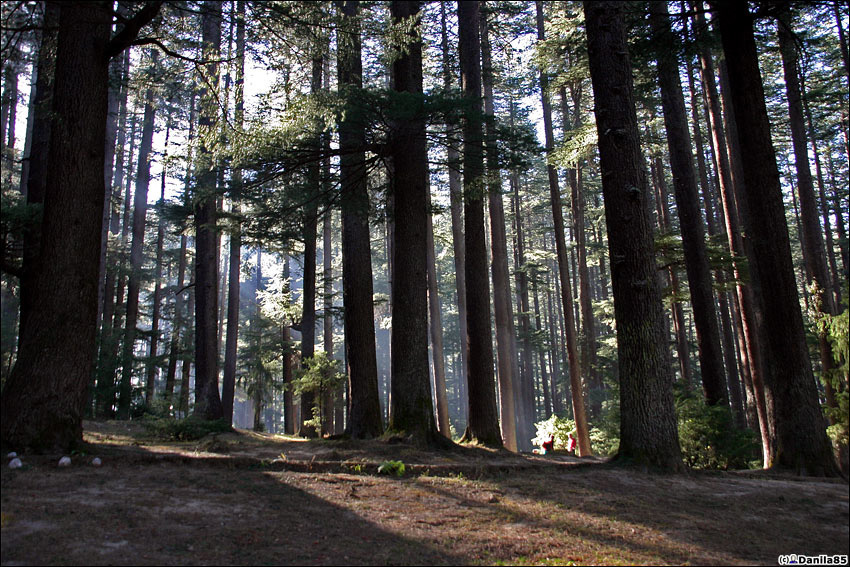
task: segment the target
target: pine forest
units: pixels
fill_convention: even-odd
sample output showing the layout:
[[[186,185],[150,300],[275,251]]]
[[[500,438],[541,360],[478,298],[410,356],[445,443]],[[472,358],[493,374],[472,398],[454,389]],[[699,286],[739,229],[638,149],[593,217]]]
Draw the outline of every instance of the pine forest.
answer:
[[[3,0],[0,133],[1,256],[2,564],[847,564],[848,480],[850,139],[850,10],[839,0],[513,1]]]

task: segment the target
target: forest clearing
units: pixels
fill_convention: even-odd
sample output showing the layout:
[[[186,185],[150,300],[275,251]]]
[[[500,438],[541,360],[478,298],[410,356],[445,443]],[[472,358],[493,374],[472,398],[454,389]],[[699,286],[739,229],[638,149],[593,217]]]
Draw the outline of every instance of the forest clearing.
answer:
[[[558,454],[542,457],[474,447],[438,452],[418,451],[406,445],[376,441],[310,441],[243,430],[210,436],[196,442],[166,443],[150,438],[138,423],[86,423],[87,454],[72,455],[72,466],[57,469],[58,455],[24,456],[24,469],[2,469],[2,564],[166,564],[302,564],[313,565],[522,564],[570,565],[613,564],[776,564],[779,554],[848,554],[848,489],[842,481],[796,477],[766,472],[693,472],[686,475],[643,473]],[[403,476],[377,474],[376,467],[387,459],[401,459],[407,467]],[[104,462],[99,468],[89,464],[96,455]]]

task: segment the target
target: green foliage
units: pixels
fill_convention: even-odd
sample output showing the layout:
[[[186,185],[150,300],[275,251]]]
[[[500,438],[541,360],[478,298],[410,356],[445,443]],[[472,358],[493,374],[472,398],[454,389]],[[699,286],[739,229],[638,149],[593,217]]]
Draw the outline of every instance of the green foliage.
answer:
[[[685,462],[693,469],[719,469],[723,470],[749,468],[759,465],[760,446],[752,430],[739,430],[734,425],[731,410],[725,406],[707,406],[701,397],[687,394],[678,394],[676,404],[680,444]]]
[[[381,463],[377,470],[379,474],[394,475],[400,477],[404,475],[406,469],[404,463],[401,461],[393,460],[385,461]]]
[[[848,423],[850,416],[848,409],[848,392],[845,386],[850,366],[850,311],[846,310],[838,315],[819,314],[816,323],[818,332],[825,335],[831,346],[835,365],[835,369],[821,372],[820,378],[823,383],[831,385],[835,393],[836,407],[832,408],[828,407],[823,409],[834,424],[828,427],[827,432],[834,443],[841,445],[848,445]],[[847,300],[845,295],[844,301],[846,305]]]
[[[192,415],[184,419],[164,418],[154,418],[146,419],[143,423],[151,436],[164,440],[187,441],[200,439],[211,433],[222,433],[232,431],[231,426],[224,419],[209,421]]]
[[[541,446],[543,442],[548,440],[550,435],[554,435],[554,449],[566,449],[568,441],[568,436],[571,432],[576,438],[576,430],[574,420],[552,414],[548,419],[535,424],[537,435],[531,442],[537,446]],[[589,433],[593,452],[599,456],[610,456],[617,452],[619,444],[619,438],[617,432],[618,425],[612,420],[601,419],[602,427],[592,427]],[[609,407],[608,415],[613,413]]]
[[[326,394],[334,391],[343,384],[345,376],[340,370],[340,361],[328,358],[327,353],[321,351],[304,360],[306,366],[298,370],[293,381],[294,393],[299,396],[309,392],[313,394],[314,404],[312,411],[313,419],[305,421],[306,425],[313,427],[320,431],[323,429],[323,406]]]

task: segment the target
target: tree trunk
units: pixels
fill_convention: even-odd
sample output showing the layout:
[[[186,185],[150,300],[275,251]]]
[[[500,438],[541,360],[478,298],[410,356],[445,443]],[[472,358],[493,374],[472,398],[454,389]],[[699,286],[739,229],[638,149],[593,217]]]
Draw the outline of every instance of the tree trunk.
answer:
[[[657,55],[658,72],[676,201],[682,236],[686,267],[696,329],[704,396],[709,405],[728,404],[719,328],[716,315],[711,275],[705,244],[705,230],[699,207],[699,197],[695,172],[691,155],[691,145],[677,59],[672,45],[673,39],[667,6],[664,2],[655,1],[650,4],[651,23],[655,40],[662,43]]]
[[[645,201],[649,195],[640,151],[629,56],[621,2],[600,3],[584,2],[588,39],[588,54],[594,94],[613,290],[618,344],[621,422],[618,461],[679,471],[682,465],[669,369],[665,365],[664,322],[660,292],[657,286],[652,230]]]
[[[482,52],[482,77],[484,96],[484,110],[488,120],[486,131],[486,143],[487,186],[490,218],[494,315],[496,330],[499,398],[501,415],[500,422],[503,442],[509,451],[518,451],[516,408],[515,403],[519,377],[519,368],[516,349],[516,334],[513,316],[507,255],[507,241],[497,138],[495,131],[495,116],[493,86],[494,80],[487,17],[480,17],[481,48]]]
[[[224,419],[228,424],[233,422],[233,402],[235,387],[240,295],[241,240],[240,208],[239,197],[242,187],[242,168],[237,168],[232,171],[231,184],[231,212],[235,218],[229,245],[227,321],[224,369],[222,387],[222,402]],[[244,101],[245,5],[243,0],[238,0],[236,19],[236,67],[234,113],[234,127],[238,132],[243,129]]]
[[[437,437],[431,394],[428,355],[427,298],[427,259],[428,169],[425,123],[421,109],[411,108],[409,116],[393,124],[392,176],[393,218],[405,220],[395,223],[392,251],[393,278],[392,283],[391,404],[388,430],[403,434],[418,443],[431,444]],[[413,31],[400,40],[401,55],[392,62],[393,89],[414,96],[422,95],[422,44]],[[394,23],[418,27],[420,18],[420,3],[413,1],[393,1],[390,6]],[[409,99],[412,105],[416,99]]]
[[[345,349],[349,376],[349,405],[347,431],[354,439],[378,437],[383,431],[378,386],[374,320],[370,238],[368,218],[369,202],[365,161],[365,125],[356,105],[352,104],[347,110],[339,127],[342,227],[343,287]],[[338,34],[338,81],[341,89],[347,89],[354,97],[362,87],[362,73],[360,29],[357,17],[359,2],[347,0],[340,6],[346,25]]]
[[[567,249],[564,231],[563,211],[557,171],[552,164],[547,166],[554,225],[554,230],[559,277],[561,286],[561,298],[564,314],[572,403],[578,443],[578,456],[591,456],[592,452],[584,403],[584,396],[581,375],[581,365],[578,355],[575,321],[572,299],[572,286],[568,269]],[[548,78],[542,70],[540,75],[546,149],[548,155],[554,151],[554,140],[550,102],[548,92]],[[536,4],[538,42],[545,39],[542,1],[538,0]]]
[[[21,339],[17,361],[5,384],[2,397],[2,442],[15,448],[67,450],[82,440],[82,416],[93,363],[96,328],[98,275],[104,184],[103,171],[108,90],[108,70],[112,5],[106,2],[65,2],[60,13],[52,113],[55,119],[52,128],[45,193],[45,204],[41,246],[42,263],[35,276],[36,301],[28,319],[26,333]]]
[[[459,45],[462,91],[470,109],[465,118],[463,128],[463,189],[464,195],[465,259],[469,376],[469,414],[467,428],[462,440],[474,441],[493,446],[502,446],[495,395],[495,382],[493,370],[492,332],[490,323],[489,286],[487,279],[487,257],[483,203],[485,191],[483,137],[481,98],[481,81],[478,2],[461,2],[457,4]]]
[[[134,368],[134,357],[139,305],[139,298],[147,206],[147,199],[150,177],[150,154],[152,147],[155,117],[154,96],[153,88],[148,88],[146,95],[142,132],[138,158],[132,227],[132,240],[130,256],[130,270],[127,289],[126,322],[124,340],[122,350],[122,365],[117,418],[129,420],[132,400],[132,376]],[[158,51],[151,50],[151,66],[156,67],[158,59]]]
[[[427,196],[426,243],[429,311],[429,325],[434,373],[434,383],[436,406],[437,429],[445,437],[451,440],[447,393],[441,307],[438,291],[431,200],[430,185]]]
[[[159,323],[161,307],[161,299],[162,291],[161,287],[163,252],[163,247],[165,235],[165,225],[162,208],[165,203],[165,195],[168,145],[171,125],[171,108],[168,106],[166,114],[165,148],[162,161],[163,165],[161,176],[161,193],[159,201],[159,220],[158,224],[154,281],[155,285],[154,292],[151,328],[151,337],[146,380],[145,397],[146,406],[151,407],[154,400],[155,388],[155,381],[159,365],[156,360],[159,340]]]
[[[770,417],[775,418],[776,450],[771,465],[814,475],[837,475],[838,470],[826,432],[808,354],[792,265],[790,246],[774,152],[770,136],[769,124],[753,32],[753,23],[747,5],[729,1],[717,1],[716,5],[723,48],[727,56],[728,77],[742,155],[748,156],[743,165],[745,197],[749,210],[750,230],[753,254],[749,257],[753,280],[760,281],[764,305],[765,357],[765,393]]]
[[[466,291],[466,259],[463,226],[463,199],[460,167],[460,155],[456,142],[456,124],[445,124],[448,140],[447,154],[451,220],[454,266],[455,266],[460,345],[461,370],[460,379],[462,385],[467,384],[469,372]],[[441,23],[442,73],[444,90],[450,90],[453,84],[448,43],[445,3],[440,2]],[[468,408],[468,399],[466,395],[466,388],[461,388],[463,394],[461,398],[461,414],[465,421]]]
[[[218,124],[218,102],[216,96],[218,81],[218,59],[220,55],[222,3],[211,0],[204,2],[202,22],[203,59],[211,61],[201,69],[204,74],[200,96],[199,119],[199,136],[201,140],[197,158],[194,205],[196,244],[195,277],[195,396],[194,415],[207,420],[216,420],[224,417],[218,386],[218,270],[216,168],[211,151],[207,146],[208,140],[214,139]]]

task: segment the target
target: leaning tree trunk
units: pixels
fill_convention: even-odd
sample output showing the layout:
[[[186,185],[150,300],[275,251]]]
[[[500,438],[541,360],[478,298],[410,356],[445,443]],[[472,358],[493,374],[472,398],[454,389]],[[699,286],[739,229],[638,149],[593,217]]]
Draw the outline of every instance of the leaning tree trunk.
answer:
[[[839,473],[826,432],[808,353],[794,274],[776,159],[771,140],[769,123],[754,37],[752,18],[746,4],[725,0],[716,2],[722,44],[727,57],[728,79],[742,155],[748,156],[743,165],[745,200],[749,208],[750,236],[753,253],[750,257],[752,278],[760,283],[764,305],[765,395],[776,436],[776,451],[769,466],[789,468],[800,473],[831,476]]]
[[[666,364],[664,320],[660,293],[657,284],[652,227],[645,202],[649,195],[640,150],[629,56],[621,2],[584,2],[588,41],[588,54],[595,101],[605,212],[607,226],[618,345],[621,415],[619,461],[672,470],[683,468],[672,391],[672,378]]]

